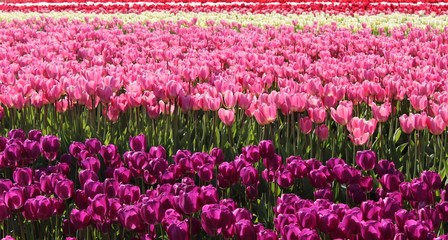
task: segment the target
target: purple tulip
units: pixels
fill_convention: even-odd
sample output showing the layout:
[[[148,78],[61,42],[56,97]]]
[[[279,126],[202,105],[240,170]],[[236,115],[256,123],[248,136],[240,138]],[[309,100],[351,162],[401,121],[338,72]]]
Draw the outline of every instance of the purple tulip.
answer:
[[[363,218],[365,221],[372,220],[380,220],[381,218],[381,209],[380,205],[375,202],[371,200],[367,200],[367,201],[362,202],[360,207],[361,211],[363,214]]]
[[[427,239],[429,234],[430,230],[423,222],[410,219],[412,220],[406,220],[404,228],[406,235],[410,240]]]
[[[267,169],[264,169],[262,172],[262,178],[267,182],[274,182],[276,173],[275,172],[275,171]]]
[[[42,151],[46,159],[50,160],[48,161],[53,161],[55,160],[60,147],[60,142],[58,138],[56,136],[52,135],[46,135],[41,138],[41,145]]]
[[[113,173],[113,178],[117,180],[119,183],[126,184],[130,182],[131,176],[131,171],[128,169],[124,167],[118,167],[120,168],[116,168]]]
[[[250,163],[255,163],[259,161],[260,159],[260,151],[258,146],[248,146],[243,148],[242,152],[244,156],[246,161]]]
[[[360,232],[360,223],[362,219],[362,213],[360,209],[358,208],[353,208],[348,211],[342,220],[340,226],[344,232],[348,235],[357,234]]]
[[[395,212],[396,212],[401,209],[401,201],[399,201],[394,198],[390,197],[387,197],[380,201],[381,215],[383,219],[394,219]]]
[[[167,232],[169,239],[175,240],[180,239],[190,240],[189,227],[187,221],[175,221],[168,226],[167,231]]]
[[[253,225],[251,221],[244,219],[241,220],[235,223],[234,228],[235,226],[235,234],[237,239],[243,239],[252,240],[256,240],[257,238],[255,230]]]
[[[309,172],[308,166],[306,165],[305,161],[301,160],[293,160],[287,164],[287,169],[292,173],[295,178],[299,179],[303,178],[307,176]]]
[[[130,137],[130,142],[129,140],[130,148],[134,151],[145,151],[147,147],[147,142],[146,137],[144,134],[140,134],[134,137]]]
[[[263,158],[268,158],[272,157],[275,153],[275,148],[273,142],[270,140],[263,140],[259,143],[258,147],[260,151],[260,156]]]
[[[73,181],[67,179],[63,179],[55,184],[55,192],[58,197],[62,199],[66,200],[72,197],[74,193],[74,185]]]
[[[27,186],[31,184],[33,180],[33,170],[30,168],[16,168],[13,173],[13,178],[14,182],[18,185],[23,187]]]
[[[258,180],[258,172],[255,168],[251,166],[248,166],[241,169],[240,174],[241,182],[245,185],[247,186],[256,184],[256,183]]]
[[[166,157],[166,151],[164,147],[162,146],[151,146],[149,152],[149,156],[152,158],[160,158],[165,159]]]
[[[402,231],[404,231],[404,229],[406,221],[413,219],[414,220],[416,219],[416,215],[411,212],[408,212],[408,211],[404,209],[399,209],[395,214],[395,222],[398,228]]]
[[[7,145],[8,141],[8,139],[4,137],[0,137],[0,152],[3,152]]]
[[[384,189],[388,192],[391,192],[399,190],[399,185],[401,182],[400,178],[397,174],[393,174],[387,173],[382,176],[379,181]]]
[[[9,144],[8,144],[3,152],[4,154],[5,159],[10,163],[18,162],[21,161],[22,151],[23,153],[23,147],[21,142],[13,142]]]
[[[74,201],[76,205],[79,209],[86,209],[89,204],[89,200],[84,190],[78,189],[75,192],[74,197]]]
[[[442,201],[436,205],[436,209],[438,210],[439,214],[440,217],[442,221],[447,221],[448,219],[448,202],[446,201]]]
[[[426,207],[419,209],[418,212],[419,220],[423,221],[426,225],[431,231],[439,229],[441,222],[441,221],[438,209],[436,208],[431,208],[427,206]]]
[[[218,174],[217,178],[218,182],[218,186],[221,188],[228,188],[234,184],[237,181],[238,177],[236,169],[233,163],[225,162],[224,162],[219,165],[218,170]]]
[[[41,184],[36,183],[28,186],[24,187],[24,191],[25,197],[26,199],[30,198],[34,198],[41,194],[40,185]]]
[[[23,143],[23,149],[22,156],[27,159],[32,160],[34,160],[38,158],[41,154],[40,143],[36,141],[26,139]]]
[[[255,201],[258,197],[258,188],[259,182],[255,183],[257,184],[246,186],[246,196],[248,200]]]
[[[234,210],[233,209],[233,214],[235,217],[235,221],[237,222],[243,219],[245,219],[251,221],[252,221],[252,214],[248,209],[244,208],[238,208]]]
[[[84,144],[87,150],[88,151],[92,154],[98,154],[101,149],[101,143],[98,139],[94,138],[90,138],[92,139],[86,139],[85,143]]]
[[[90,224],[91,218],[91,217],[87,212],[86,210],[79,210],[75,208],[75,209],[72,210],[70,214],[70,221],[73,225],[75,229],[82,229],[86,227]]]
[[[99,159],[95,157],[88,157],[82,160],[81,161],[80,167],[83,169],[88,169],[96,173],[99,172],[101,166],[100,163]]]
[[[13,129],[8,132],[8,138],[11,139],[15,139],[19,140],[23,142],[26,138],[26,133],[21,129]]]
[[[421,179],[431,188],[429,189],[435,190],[440,189],[442,186],[441,178],[439,174],[437,172],[431,171],[423,171],[421,174]]]
[[[338,216],[334,213],[326,209],[323,209],[318,212],[319,219],[318,221],[318,225],[320,230],[325,233],[329,233],[333,231],[337,228],[339,224],[339,220]]]
[[[219,198],[218,191],[215,187],[211,185],[206,185],[208,186],[203,186],[201,187],[200,196],[201,202],[204,204],[214,204],[218,203]]]
[[[202,207],[201,220],[201,225],[205,232],[210,236],[215,236],[222,233],[225,229],[229,229],[234,225],[235,221],[234,214],[233,216],[232,210],[227,207],[220,204],[207,204]]]
[[[301,232],[302,232],[299,225],[296,223],[292,223],[290,224],[285,226],[283,232],[284,230],[284,234],[281,235],[285,237],[285,239],[301,239]]]
[[[327,188],[316,189],[314,192],[314,197],[316,200],[319,199],[327,199],[332,201],[333,199],[333,195],[331,187],[327,187]]]
[[[377,161],[377,157],[375,152],[371,150],[367,150],[363,151],[358,151],[356,154],[356,164],[362,168],[363,170],[368,171],[374,169]]]
[[[107,196],[108,197],[110,198],[118,196],[119,192],[119,187],[120,185],[118,181],[112,178],[106,178],[104,181],[104,191]]]
[[[215,165],[218,165],[222,163],[223,161],[224,163],[224,154],[222,150],[223,149],[217,148],[213,148],[210,152],[210,156],[214,157],[215,158],[215,162],[214,160]]]
[[[126,205],[124,206],[118,210],[118,219],[121,225],[130,230],[134,230],[137,231],[141,230],[143,226],[143,222],[140,216],[138,207],[134,205]]]
[[[265,168],[270,170],[271,171],[275,171],[279,169],[282,164],[283,161],[281,156],[277,154],[273,154],[272,156],[265,158],[263,158],[263,161],[262,161]]]
[[[39,142],[42,136],[43,136],[41,131],[39,130],[37,130],[33,129],[35,130],[30,130],[28,133],[28,139],[30,140]]]
[[[158,199],[150,198],[146,198],[148,199],[145,199],[140,209],[140,213],[141,217],[145,223],[150,224],[154,224],[159,223],[163,220],[165,210],[161,205]]]
[[[317,169],[313,169],[315,170],[311,170],[309,174],[309,179],[312,186],[316,188],[324,188],[326,185],[327,187],[327,177],[325,173],[321,170]]]
[[[90,180],[97,181],[98,181],[98,175],[93,171],[89,169],[85,169],[87,170],[81,170],[78,174],[78,178],[81,186],[84,186],[85,182],[90,179]]]
[[[278,173],[277,182],[279,186],[283,187],[284,188],[288,188],[292,186],[294,182],[294,178],[292,173],[286,169]]]
[[[185,214],[190,215],[200,210],[201,206],[200,192],[194,190],[189,192],[183,193],[181,193],[178,198],[178,206],[181,211]]]
[[[375,169],[375,173],[377,173],[379,177],[381,177],[386,174],[389,173],[394,173],[395,169],[395,163],[387,160],[380,160],[376,166]]]
[[[380,228],[380,224],[378,221],[374,220],[370,220],[368,221],[361,221],[360,225],[360,229],[361,235],[363,239],[381,239]]]
[[[210,164],[206,164],[200,167],[199,167],[198,171],[198,175],[201,180],[205,182],[210,182],[213,178],[214,173],[213,172],[214,166]]]
[[[91,216],[93,220],[98,221],[103,221],[106,216],[107,216],[108,212],[108,200],[106,195],[102,194],[96,194],[98,195],[94,196],[90,203],[90,204],[87,209],[88,214]]]
[[[316,209],[312,208],[303,208],[299,210],[297,214],[298,216],[298,220],[302,228],[309,228],[313,229],[317,227],[318,217],[318,215]]]
[[[4,197],[4,201],[11,211],[17,210],[21,208],[25,202],[25,198],[23,190],[21,187],[11,187],[8,192],[5,193]]]
[[[112,144],[109,144],[105,146],[101,146],[100,150],[99,152],[101,156],[106,164],[111,162],[117,157],[118,153],[118,148],[116,145]]]
[[[431,194],[432,194],[429,186],[424,182],[419,179],[413,179],[410,185],[409,189],[412,199],[418,202],[426,202],[430,199],[428,197],[430,193]]]
[[[139,187],[134,185],[128,184],[124,184],[119,187],[119,197],[121,202],[125,204],[132,204],[136,202],[139,198],[141,193]]]
[[[260,240],[278,240],[278,238],[277,233],[273,232],[272,230],[267,229],[265,230],[259,231],[257,234],[257,239]]]
[[[94,198],[97,194],[101,194],[104,193],[104,187],[102,183],[98,181],[94,181],[89,179],[90,180],[87,180],[83,187],[83,189],[85,192],[86,196],[90,198],[90,199]]]
[[[365,192],[371,192],[373,189],[373,181],[372,177],[368,176],[362,176],[364,177],[360,177],[358,183],[361,188],[362,191]]]
[[[72,142],[69,147],[69,151],[70,153],[75,159],[79,159],[81,151],[85,150],[86,148],[84,144],[85,143],[77,142]]]

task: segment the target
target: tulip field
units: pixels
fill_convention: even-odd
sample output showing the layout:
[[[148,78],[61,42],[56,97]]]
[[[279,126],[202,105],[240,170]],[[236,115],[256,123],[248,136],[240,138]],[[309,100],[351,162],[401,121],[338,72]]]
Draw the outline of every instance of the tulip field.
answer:
[[[0,4],[0,239],[79,240],[158,239],[169,240],[221,239],[268,240],[325,239],[406,240],[448,239],[448,2],[437,0],[374,1],[354,0],[231,1],[215,0],[199,1],[177,0],[170,1],[100,0],[91,2],[78,0],[6,0]]]

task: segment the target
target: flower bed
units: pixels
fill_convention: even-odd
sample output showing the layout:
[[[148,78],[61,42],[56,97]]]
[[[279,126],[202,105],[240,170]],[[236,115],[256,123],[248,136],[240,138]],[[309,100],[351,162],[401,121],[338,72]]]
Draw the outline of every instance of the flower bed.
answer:
[[[448,218],[446,190],[439,174],[432,171],[423,171],[418,178],[407,179],[389,160],[378,160],[374,151],[360,151],[356,153],[356,166],[350,165],[340,158],[331,158],[325,164],[316,159],[303,159],[299,156],[283,157],[277,154],[271,141],[262,141],[257,145],[246,146],[234,160],[230,161],[218,147],[208,152],[191,152],[187,150],[179,150],[172,157],[166,156],[166,150],[161,146],[148,147],[146,136],[140,135],[129,138],[130,149],[121,155],[114,144],[103,145],[98,139],[88,139],[83,142],[72,142],[67,153],[60,152],[60,141],[55,135],[43,135],[39,130],[32,130],[27,134],[19,129],[9,131],[8,137],[0,138],[0,164],[3,177],[0,181],[1,196],[0,203],[3,234],[13,233],[23,239],[32,237],[59,238],[63,237],[128,239],[134,237],[145,239],[154,239],[166,236],[171,239],[191,239],[215,237],[261,239],[319,239],[319,237],[373,239],[429,239],[445,233],[445,222]]]

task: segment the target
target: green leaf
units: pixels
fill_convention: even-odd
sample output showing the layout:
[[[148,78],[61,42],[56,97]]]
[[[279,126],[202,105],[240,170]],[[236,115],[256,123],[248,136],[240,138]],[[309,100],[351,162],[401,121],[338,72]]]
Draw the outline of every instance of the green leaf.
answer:
[[[401,129],[402,128],[397,128],[393,136],[393,141],[395,145],[398,141],[400,137],[402,132]]]

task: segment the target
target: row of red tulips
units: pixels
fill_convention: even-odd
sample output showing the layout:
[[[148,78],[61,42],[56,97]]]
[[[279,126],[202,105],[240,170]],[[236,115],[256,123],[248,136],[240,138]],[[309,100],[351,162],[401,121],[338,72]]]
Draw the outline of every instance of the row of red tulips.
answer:
[[[312,2],[314,3],[299,3],[295,4],[283,3],[278,4],[262,3],[253,4],[251,3],[231,3],[223,5],[197,5],[182,4],[182,5],[166,3],[154,4],[131,4],[127,3],[105,4],[100,3],[95,5],[82,3],[74,3],[71,5],[26,5],[0,4],[0,11],[5,12],[13,12],[17,11],[24,12],[38,12],[42,13],[70,11],[89,13],[139,13],[151,11],[188,12],[237,12],[243,14],[251,13],[260,14],[273,13],[288,14],[315,13],[342,14],[352,15],[357,14],[386,14],[395,13],[418,14],[435,14],[440,15],[448,13],[448,5],[420,4],[418,5],[407,3],[394,4],[390,3],[371,3],[367,2],[361,3],[357,2],[353,3],[327,4]]]
[[[425,171],[411,181],[405,181],[402,173],[388,160],[378,160],[375,152],[368,150],[356,153],[356,166],[347,165],[341,158],[331,158],[324,163],[316,159],[305,160],[298,156],[291,156],[285,159],[276,153],[272,141],[265,141],[243,148],[241,154],[230,162],[218,147],[209,153],[180,150],[171,158],[167,156],[164,147],[148,147],[146,137],[142,134],[129,139],[130,150],[121,155],[114,144],[102,145],[98,139],[88,139],[84,142],[73,142],[68,153],[60,154],[59,138],[34,130],[27,133],[18,129],[10,131],[8,138],[2,138],[0,155],[3,162],[9,163],[3,169],[4,176],[0,181],[0,218],[4,223],[2,227],[3,236],[11,234],[20,239],[39,238],[52,239],[66,237],[82,239],[97,238],[127,239],[131,238],[146,239],[164,238],[175,239],[192,239],[216,237],[243,239],[317,239],[321,237],[367,239],[431,239],[446,232],[445,223],[448,219],[448,204],[447,191],[438,173],[431,171]],[[36,145],[33,149],[25,146]],[[47,231],[37,231],[43,228]]]

